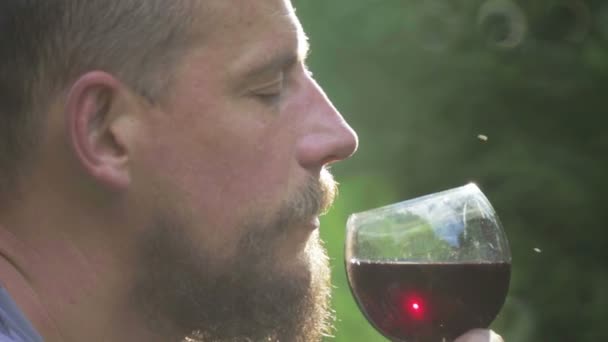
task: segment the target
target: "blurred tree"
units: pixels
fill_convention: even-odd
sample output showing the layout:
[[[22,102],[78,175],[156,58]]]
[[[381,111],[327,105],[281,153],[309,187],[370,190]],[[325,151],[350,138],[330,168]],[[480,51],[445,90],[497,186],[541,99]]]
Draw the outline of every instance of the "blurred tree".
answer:
[[[509,341],[608,341],[608,327],[602,321],[608,314],[608,256],[605,202],[608,141],[605,110],[608,86],[608,2],[597,0],[545,0],[539,1],[483,0],[365,0],[295,0],[298,13],[312,41],[311,69],[328,94],[359,134],[362,144],[355,158],[333,168],[342,185],[342,194],[334,211],[325,217],[322,231],[333,259],[336,284],[334,303],[338,318],[335,341],[385,341],[368,326],[351,298],[344,274],[342,255],[346,217],[350,213],[476,181],[492,201],[505,226],[513,251],[513,273],[508,301],[494,326]],[[488,137],[487,141],[478,138],[479,133]]]

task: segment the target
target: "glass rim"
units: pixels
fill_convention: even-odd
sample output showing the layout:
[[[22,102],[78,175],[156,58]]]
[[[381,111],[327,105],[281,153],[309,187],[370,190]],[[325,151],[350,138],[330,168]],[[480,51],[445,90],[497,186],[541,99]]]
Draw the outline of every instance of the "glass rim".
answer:
[[[349,219],[356,217],[364,217],[370,215],[393,210],[398,207],[405,206],[418,202],[422,202],[431,198],[442,196],[457,192],[460,192],[464,194],[469,193],[479,193],[487,203],[491,203],[475,182],[470,182],[461,186],[460,186],[420,196],[381,206],[350,214]]]
[[[377,221],[386,216],[406,214],[417,211],[416,207],[425,208],[430,202],[447,200],[449,202],[452,200],[459,201],[463,200],[468,201],[468,197],[474,198],[483,217],[491,219],[497,225],[500,237],[498,242],[502,250],[506,251],[502,257],[504,262],[511,263],[511,255],[508,240],[501,222],[493,206],[487,197],[474,182],[470,182],[464,185],[432,193],[352,214],[348,217],[346,228],[345,255],[348,260],[353,258],[352,250],[350,248],[354,234],[358,234],[362,231],[367,231],[370,229],[361,227],[373,227],[377,225]],[[396,258],[391,256],[380,260],[398,261],[408,261],[401,257]],[[403,232],[409,230],[402,225],[407,224],[407,220],[399,223],[400,227],[406,229],[399,229]],[[450,263],[462,263],[463,260],[457,260]],[[420,263],[421,261],[412,259],[411,262],[416,263]],[[478,262],[477,259],[466,260]],[[431,224],[432,228],[436,224]],[[468,208],[465,204],[464,208]],[[381,232],[378,236],[382,236]]]

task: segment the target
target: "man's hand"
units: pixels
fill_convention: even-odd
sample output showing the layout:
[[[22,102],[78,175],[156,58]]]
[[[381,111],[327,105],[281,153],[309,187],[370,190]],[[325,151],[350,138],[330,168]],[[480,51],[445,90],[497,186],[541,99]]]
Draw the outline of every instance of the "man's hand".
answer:
[[[490,330],[478,329],[474,329],[461,336],[453,342],[504,342],[501,336]]]

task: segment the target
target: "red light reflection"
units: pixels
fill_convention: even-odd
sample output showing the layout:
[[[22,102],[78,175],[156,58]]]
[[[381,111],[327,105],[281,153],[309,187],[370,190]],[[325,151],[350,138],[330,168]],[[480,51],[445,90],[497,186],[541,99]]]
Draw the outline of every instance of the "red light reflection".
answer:
[[[407,315],[412,318],[422,320],[425,316],[425,301],[419,296],[410,294],[403,297],[402,307]]]

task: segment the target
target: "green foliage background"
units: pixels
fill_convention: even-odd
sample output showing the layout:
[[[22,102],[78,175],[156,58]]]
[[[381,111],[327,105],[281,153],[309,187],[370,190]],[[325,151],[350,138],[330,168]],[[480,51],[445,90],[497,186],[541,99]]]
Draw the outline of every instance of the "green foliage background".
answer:
[[[608,1],[556,1],[542,0],[514,2],[495,0],[293,0],[313,47],[309,64],[317,79],[360,136],[360,149],[355,157],[332,168],[341,185],[341,194],[333,211],[324,218],[322,232],[331,256],[335,288],[333,302],[338,318],[334,337],[327,341],[386,341],[366,323],[350,295],[343,265],[343,249],[345,225],[348,214],[475,181],[484,190],[500,216],[512,246],[513,268],[511,286],[506,305],[493,327],[510,342],[541,341],[608,341],[608,267],[606,191],[608,136],[605,132],[608,91]],[[526,34],[513,42],[509,40],[522,28]],[[480,15],[482,6],[489,10],[490,15]],[[489,136],[487,141],[478,140],[479,133]]]

